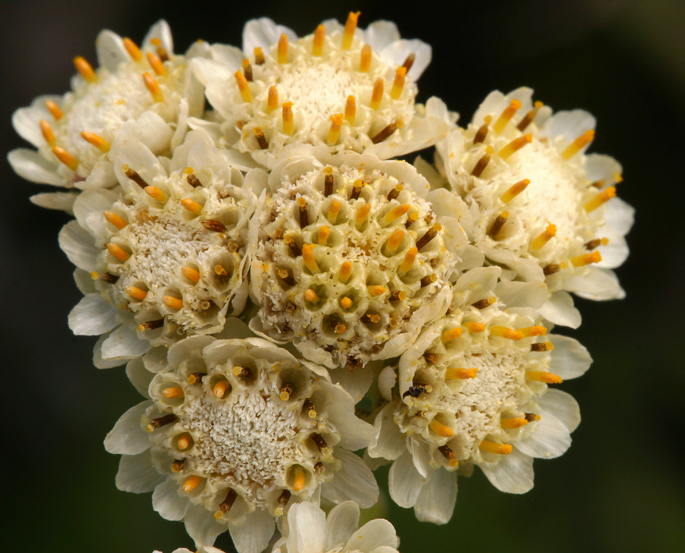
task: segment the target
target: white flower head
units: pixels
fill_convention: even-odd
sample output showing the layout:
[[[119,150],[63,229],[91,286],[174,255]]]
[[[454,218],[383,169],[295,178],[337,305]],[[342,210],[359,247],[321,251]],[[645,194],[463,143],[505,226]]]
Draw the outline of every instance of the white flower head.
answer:
[[[313,503],[303,502],[293,506],[287,515],[287,524],[284,524],[283,537],[274,545],[273,553],[397,553],[399,540],[391,523],[383,519],[373,519],[358,529],[360,512],[358,504],[347,500],[333,508],[327,516],[323,510]]]
[[[167,23],[163,20],[152,26],[140,49],[133,41],[106,30],[101,32],[96,42],[100,68],[94,69],[82,56],[73,59],[79,74],[72,79],[72,91],[62,96],[40,96],[28,107],[17,110],[12,119],[17,132],[38,150],[19,149],[9,153],[9,161],[20,176],[34,182],[79,189],[110,188],[116,184],[110,150],[118,139],[136,139],[142,141],[157,155],[170,155],[170,150],[180,143],[187,129],[186,120],[189,115],[200,116],[203,110],[203,89],[187,70],[188,58],[201,54],[209,46],[199,44],[192,47],[186,56],[174,54],[171,34]],[[60,207],[53,197],[41,197],[36,202],[47,207]]]
[[[478,465],[498,490],[523,494],[533,486],[532,458],[552,458],[563,454],[570,445],[570,433],[579,423],[578,406],[571,396],[556,390],[548,390],[548,384],[560,384],[562,379],[580,376],[589,367],[591,360],[585,349],[572,338],[548,335],[535,311],[529,308],[510,308],[504,311],[498,305],[500,267],[475,268],[462,276],[455,286],[454,300],[449,314],[429,326],[400,360],[396,386],[391,378],[383,374],[381,391],[389,402],[376,416],[377,442],[368,449],[369,455],[394,461],[389,476],[390,495],[402,507],[413,507],[419,520],[445,524],[452,516],[457,492],[457,472],[468,475]],[[538,294],[529,288],[535,284],[516,283],[521,285],[519,292],[532,298]],[[506,282],[501,293],[512,295]]]
[[[247,280],[244,273],[247,268],[246,247],[248,224],[256,199],[253,193],[243,187],[243,174],[232,166],[200,131],[190,133],[184,145],[176,150],[172,165],[180,168],[167,172],[149,149],[136,140],[123,142],[112,149],[122,189],[85,191],[73,205],[78,220],[67,223],[60,236],[60,244],[72,261],[95,280],[85,288],[86,295],[70,314],[70,326],[76,334],[97,335],[115,331],[95,347],[102,360],[118,364],[143,353],[152,346],[172,343],[188,335],[216,333],[222,330],[227,313],[240,313],[247,299]]]
[[[251,324],[253,329],[274,340],[293,341],[305,357],[331,368],[343,366],[354,369],[365,365],[368,361],[399,356],[413,342],[424,325],[444,313],[451,299],[450,279],[468,240],[455,218],[437,216],[428,198],[428,184],[410,164],[398,161],[381,161],[369,155],[344,154],[325,158],[323,163],[312,156],[293,156],[275,168],[269,176],[270,194],[265,193],[253,220],[251,288],[253,297],[262,308]]]
[[[227,145],[252,154],[255,160],[270,167],[288,155],[286,146],[297,143],[324,144],[333,151],[350,150],[372,152],[382,158],[394,157],[429,146],[446,136],[456,117],[438,99],[431,99],[425,107],[414,103],[417,92],[416,81],[430,61],[431,48],[420,40],[402,40],[394,23],[378,20],[365,31],[357,29],[358,13],[351,13],[344,27],[335,20],[324,21],[312,35],[298,39],[294,32],[265,18],[250,21],[245,25],[243,50],[225,45],[214,45],[211,50],[211,59],[198,60],[193,67],[220,119],[223,139]]]
[[[525,280],[544,279],[551,291],[567,290],[589,299],[621,298],[624,294],[611,270],[623,263],[629,253],[624,236],[632,224],[632,208],[619,199],[614,199],[617,183],[621,181],[621,166],[610,156],[584,153],[594,137],[595,118],[583,110],[553,113],[549,108],[531,100],[532,89],[520,88],[506,95],[496,91],[487,97],[466,129],[454,131],[438,148],[446,176],[453,191],[464,199],[471,211],[472,225],[465,227],[470,236],[491,261],[509,267]]]
[[[285,350],[259,338],[241,338],[250,334],[243,323],[231,318],[223,335],[242,337],[218,340],[208,336],[193,336],[171,346],[165,359],[156,352],[130,362],[127,372],[134,382],[151,397],[122,416],[104,442],[108,452],[123,454],[117,479],[119,489],[136,492],[154,491],[153,506],[165,519],[184,520],[188,531],[198,545],[212,545],[217,534],[229,529],[239,553],[258,553],[265,548],[274,531],[274,520],[299,501],[318,500],[319,494],[335,503],[351,499],[368,508],[377,501],[378,489],[370,469],[351,451],[367,446],[373,438],[373,427],[354,416],[354,399],[328,380],[326,370],[310,363],[302,363]],[[158,372],[154,377],[145,369],[146,365]]]

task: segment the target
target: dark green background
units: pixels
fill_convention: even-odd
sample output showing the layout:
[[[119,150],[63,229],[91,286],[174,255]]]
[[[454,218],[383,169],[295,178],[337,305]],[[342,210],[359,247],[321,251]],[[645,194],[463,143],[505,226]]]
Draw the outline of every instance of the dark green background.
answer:
[[[498,493],[479,472],[461,482],[454,520],[441,527],[415,522],[412,512],[392,507],[386,513],[398,529],[404,553],[431,551],[677,552],[685,550],[683,363],[685,303],[683,280],[685,116],[685,3],[677,0],[589,1],[452,2],[448,5],[414,1],[410,7],[378,2],[186,2],[182,9],[171,2],[33,1],[0,4],[0,143],[3,153],[23,144],[10,127],[11,112],[40,94],[66,92],[73,69],[71,60],[77,53],[94,60],[94,38],[105,27],[140,41],[148,26],[163,16],[171,24],[179,53],[197,38],[240,45],[242,24],[249,18],[266,15],[304,35],[329,16],[344,20],[349,9],[362,10],[361,26],[380,18],[396,20],[404,37],[418,37],[433,45],[434,60],[420,81],[420,100],[436,94],[467,121],[483,97],[494,88],[507,91],[524,84],[536,88],[536,97],[556,109],[585,108],[598,117],[597,138],[591,151],[613,154],[623,164],[625,180],[618,193],[637,208],[637,222],[628,239],[633,253],[618,274],[628,294],[627,300],[599,304],[578,300],[585,323],[572,334],[588,347],[596,362],[587,375],[562,386],[580,401],[583,419],[570,450],[561,459],[535,462],[536,487],[523,497]],[[2,370],[0,399],[1,551],[134,553],[192,545],[181,524],[164,521],[152,510],[150,493],[138,496],[117,491],[113,483],[119,457],[106,454],[101,441],[122,412],[139,400],[120,368],[100,371],[90,365],[94,339],[71,336],[66,315],[81,297],[71,278],[72,267],[57,245],[57,233],[68,217],[30,205],[28,195],[49,189],[21,181],[3,161],[0,165],[2,193],[0,224],[0,325]],[[231,551],[227,535],[217,543]]]

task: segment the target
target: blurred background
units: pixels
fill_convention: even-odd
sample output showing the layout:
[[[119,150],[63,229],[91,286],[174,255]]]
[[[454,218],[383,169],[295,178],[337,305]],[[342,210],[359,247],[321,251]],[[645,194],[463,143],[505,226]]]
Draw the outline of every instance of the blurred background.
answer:
[[[461,480],[454,520],[442,527],[416,522],[412,512],[387,504],[384,514],[397,526],[403,553],[430,551],[676,552],[685,550],[685,474],[683,461],[685,377],[683,358],[685,303],[684,195],[685,121],[685,3],[679,0],[467,2],[394,4],[373,1],[189,2],[179,9],[170,1],[121,0],[116,2],[27,0],[0,3],[0,95],[0,152],[26,146],[11,128],[11,113],[40,94],[67,91],[75,54],[95,61],[94,39],[103,27],[140,42],[148,27],[162,17],[171,24],[178,53],[197,39],[241,45],[242,25],[250,18],[268,16],[303,35],[312,32],[320,21],[334,16],[344,22],[349,10],[361,10],[360,26],[382,18],[396,21],[404,38],[419,38],[433,45],[433,61],[419,83],[421,102],[436,94],[467,122],[487,92],[531,86],[539,99],[556,109],[585,108],[598,118],[597,137],[591,151],[612,154],[623,164],[625,181],[619,188],[619,195],[637,208],[636,224],[628,238],[633,253],[618,273],[628,298],[603,304],[577,300],[585,322],[573,335],[591,351],[595,366],[582,378],[562,385],[580,401],[583,419],[570,450],[558,460],[535,462],[536,488],[521,497],[497,492],[480,472]],[[7,551],[139,553],[193,546],[180,523],[166,522],[151,509],[151,494],[135,495],[117,491],[113,482],[119,458],[105,452],[101,441],[120,415],[140,399],[120,368],[99,371],[90,364],[95,338],[74,337],[67,326],[67,314],[81,297],[72,280],[73,267],[57,246],[57,234],[69,216],[32,206],[28,196],[51,188],[27,183],[16,177],[2,157],[0,171],[4,199],[0,204],[0,284],[3,312],[0,321],[3,356],[1,418],[8,442],[0,455],[3,497],[0,507],[1,549]],[[228,533],[216,545],[233,551]]]

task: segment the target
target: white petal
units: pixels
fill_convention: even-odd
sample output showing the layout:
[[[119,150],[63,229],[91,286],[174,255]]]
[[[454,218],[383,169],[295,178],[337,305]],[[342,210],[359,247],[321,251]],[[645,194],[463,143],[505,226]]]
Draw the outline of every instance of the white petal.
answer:
[[[586,156],[585,169],[587,177],[590,182],[601,180],[614,180],[615,173],[622,174],[622,167],[613,157],[606,155],[593,153]]]
[[[414,510],[418,520],[424,522],[431,522],[437,524],[446,524],[451,518],[455,507],[457,496],[457,474],[454,472],[450,472],[441,467],[433,472],[430,478],[422,490],[414,506]]]
[[[588,274],[570,279],[565,284],[566,289],[585,299],[598,300],[623,299],[625,296],[625,292],[621,287],[616,276],[613,271],[606,269],[590,268]]]
[[[126,367],[126,372],[127,376],[133,385],[142,396],[149,398],[148,390],[150,382],[151,382],[155,375],[146,369],[142,358],[130,360]]]
[[[402,65],[411,53],[415,54],[415,59],[413,64],[407,75],[408,78],[414,81],[418,80],[431,61],[432,51],[431,46],[418,39],[402,39],[389,45],[382,50],[379,55],[386,63],[393,67]]]
[[[229,525],[229,530],[236,549],[238,553],[261,553],[267,546],[273,534],[275,527],[275,523],[273,517],[265,510],[259,509],[249,514],[246,522],[238,526]]]
[[[519,307],[528,307],[536,309],[541,307],[549,297],[549,292],[545,283],[541,281],[525,282],[511,281],[513,282],[502,282],[497,286],[495,294],[508,308]]]
[[[389,521],[382,519],[374,519],[367,523],[354,533],[341,552],[355,551],[370,552],[378,547],[387,546],[397,549],[399,542],[394,527]]]
[[[381,370],[378,376],[378,387],[382,397],[388,401],[392,401],[392,391],[397,381],[396,367],[388,366]]]
[[[120,36],[108,30],[102,30],[96,38],[96,49],[99,65],[105,67],[111,71],[116,70],[120,63],[129,61],[131,59],[126,49]]]
[[[8,160],[14,171],[20,176],[28,181],[56,186],[67,186],[67,179],[58,174],[56,165],[46,159],[35,151],[21,148],[10,151],[8,155]]]
[[[173,135],[173,131],[168,123],[159,115],[151,111],[146,111],[135,120],[131,119],[122,125],[116,141],[134,141],[144,146],[154,155],[160,155],[168,151]],[[128,161],[124,161],[120,164],[115,163],[115,172],[118,177],[117,165],[127,163],[138,172],[148,183],[154,175],[165,173],[157,167],[152,175],[145,176],[141,172],[144,168],[144,161],[133,157]],[[141,150],[141,155],[145,155],[150,161],[152,158]],[[112,148],[116,155],[121,150]]]
[[[401,36],[395,23],[384,20],[379,20],[370,24],[364,32],[364,41],[371,46],[373,52],[379,52],[392,43],[401,39]]]
[[[56,192],[54,193],[44,193],[36,194],[30,197],[31,202],[36,205],[47,209],[62,210],[69,214],[73,214],[73,205],[79,193],[63,192]]]
[[[89,273],[81,269],[76,268],[74,272],[74,279],[77,287],[81,293],[85,295],[96,292],[94,281]]]
[[[630,231],[634,222],[634,217],[635,209],[620,198],[615,198],[608,202],[605,207],[604,218],[605,224],[620,234],[625,235]]]
[[[331,400],[326,407],[327,412],[331,421],[338,429],[342,435],[339,444],[340,447],[354,451],[358,450],[367,446],[372,443],[375,437],[375,431],[373,426],[356,417],[354,408],[356,403],[349,394],[335,385],[320,380],[319,384],[326,392]]]
[[[106,229],[104,222],[103,212],[110,209],[120,196],[109,190],[97,190],[88,190],[80,194],[74,205],[74,212],[77,220],[82,227],[90,230],[93,235],[100,231]],[[93,215],[96,215],[100,222],[99,224],[93,224],[89,218]]]
[[[360,511],[359,507],[354,501],[345,501],[332,509],[327,518],[325,525],[325,533],[323,551],[327,552],[342,546],[346,543],[358,528],[359,523]]]
[[[221,44],[216,44],[211,47],[211,58],[225,66],[230,71],[236,71],[241,68],[242,60],[246,57],[242,50],[233,46]]]
[[[117,184],[117,180],[112,163],[109,159],[103,158],[96,162],[90,173],[87,177],[85,181],[75,183],[75,186],[83,190],[91,190],[107,188],[111,188]]]
[[[344,368],[337,370],[331,371],[331,378],[334,383],[338,384],[349,394],[354,398],[355,403],[361,401],[373,382],[374,376],[373,370],[367,365],[353,371],[348,371]]]
[[[596,127],[596,119],[589,113],[583,110],[578,109],[569,111],[560,111],[553,115],[551,119],[547,122],[542,130],[541,134],[553,139],[559,136],[563,136],[569,143],[573,141],[587,131],[592,130]]]
[[[41,120],[52,120],[45,104],[49,100],[61,105],[62,99],[60,96],[48,95],[38,96],[32,103],[31,106],[17,109],[12,116],[12,125],[18,134],[37,148],[44,146],[46,142],[41,130],[40,123]]]
[[[179,496],[179,485],[171,479],[167,479],[164,483],[158,485],[155,489],[152,497],[153,507],[164,519],[176,521],[182,520],[189,508],[191,504],[190,500],[186,497]]]
[[[119,490],[134,493],[142,493],[151,492],[166,479],[166,476],[158,473],[153,464],[149,450],[137,455],[122,455],[116,477],[116,485]]]
[[[423,487],[426,483],[427,479],[420,475],[414,464],[411,453],[406,452],[392,464],[389,473],[388,482],[390,495],[394,502],[403,507],[408,508],[414,506]]]
[[[578,403],[571,395],[563,391],[555,389],[548,389],[546,393],[538,400],[538,402],[543,412],[542,416],[546,413],[550,413],[558,419],[568,428],[569,432],[573,432],[580,423],[581,419],[580,411]]]
[[[551,355],[550,371],[565,380],[576,378],[583,375],[589,368],[592,362],[592,358],[586,348],[573,338],[553,334],[548,337],[554,345]]]
[[[567,326],[571,328],[578,328],[581,322],[581,315],[577,308],[575,308],[572,296],[566,291],[560,290],[553,293],[549,299],[545,302],[539,310],[540,315],[552,323],[558,325]]]
[[[277,43],[282,33],[286,35],[291,43],[297,40],[297,35],[290,29],[284,26],[277,25],[272,19],[265,17],[248,21],[244,27],[243,34],[243,52],[250,55],[256,47],[261,47],[266,55],[268,54],[271,46]]]
[[[110,334],[108,338],[103,342],[101,353],[103,360],[126,359],[134,358],[143,355],[151,348],[151,344],[145,340],[139,339],[135,331],[130,328],[126,323]]]
[[[480,466],[486,476],[495,487],[501,491],[508,493],[522,494],[528,492],[534,486],[533,458],[520,452],[515,447],[512,452],[500,460],[494,467]]]
[[[77,335],[85,335],[90,336],[99,335],[114,329],[119,323],[116,319],[116,309],[98,293],[95,293],[87,295],[73,308],[68,317],[68,323],[71,330]]]
[[[571,437],[568,429],[562,422],[549,412],[541,414],[541,418],[533,432],[526,438],[517,443],[516,446],[521,452],[536,458],[556,458],[563,454],[571,445]]]
[[[145,451],[150,448],[151,443],[147,433],[141,426],[141,419],[147,408],[154,403],[150,400],[146,400],[126,411],[119,419],[113,428],[107,435],[104,441],[105,450],[110,453],[115,454],[136,455]]]
[[[212,512],[208,510],[202,505],[191,505],[188,509],[184,517],[184,521],[186,530],[195,543],[196,547],[200,547],[206,545],[213,545],[217,537],[228,529],[226,524],[222,524],[215,519]]]
[[[59,234],[59,245],[73,264],[89,273],[95,270],[96,266],[96,258],[100,254],[100,250],[95,246],[93,237],[75,221],[71,221],[62,228]]]
[[[289,551],[300,553],[322,553],[324,541],[324,529],[326,521],[326,517],[324,511],[314,504],[309,502],[302,502],[291,507],[288,514],[288,523],[289,535],[287,539],[287,547]]]
[[[122,166],[128,165],[138,173],[147,183],[151,183],[156,176],[167,177],[166,171],[157,158],[142,142],[132,139],[127,139],[113,145],[109,155],[113,165],[116,176],[125,191],[140,190],[139,186],[129,179],[122,170]]]
[[[156,38],[160,40],[162,47],[166,49],[169,53],[173,53],[173,41],[170,28],[167,22],[163,19],[161,19],[150,28],[142,43],[142,47],[145,49],[149,49],[155,52],[155,48],[151,41]]]
[[[337,448],[334,455],[342,461],[342,467],[334,476],[332,481],[322,485],[322,495],[334,503],[339,503],[349,499],[357,502],[361,508],[368,508],[374,505],[378,498],[379,490],[373,474],[360,457],[344,449]]]
[[[99,369],[107,369],[119,366],[127,361],[123,359],[110,359],[104,360],[102,357],[102,346],[110,334],[104,334],[99,337],[94,347],[93,354],[93,364]]]
[[[397,402],[392,402],[387,405],[378,413],[374,422],[374,427],[376,431],[376,442],[368,447],[368,452],[373,457],[381,457],[390,460],[397,459],[405,450],[405,438],[398,426],[394,421],[394,410]]]

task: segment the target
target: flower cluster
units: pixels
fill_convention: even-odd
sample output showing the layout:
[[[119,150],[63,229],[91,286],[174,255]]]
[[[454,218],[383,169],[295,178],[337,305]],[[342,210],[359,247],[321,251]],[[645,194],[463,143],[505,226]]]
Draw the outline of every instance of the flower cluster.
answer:
[[[570,293],[597,301],[624,296],[613,269],[625,262],[633,209],[615,196],[622,167],[609,156],[585,153],[594,137],[595,118],[581,110],[553,113],[525,88],[489,95],[464,129],[439,98],[417,104],[418,78],[431,60],[431,47],[419,40],[402,39],[394,23],[377,20],[364,31],[357,27],[359,13],[351,13],[344,25],[329,19],[304,38],[266,18],[246,23],[242,48],[198,41],[183,55],[174,53],[170,30],[164,20],[154,25],[140,46],[107,30],[97,38],[98,70],[78,56],[71,93],[40,97],[14,114],[14,128],[37,149],[18,149],[8,155],[14,170],[27,180],[68,189],[31,197],[34,204],[74,215],[60,233],[59,244],[76,268],[74,278],[84,296],[68,317],[74,334],[98,336],[93,363],[100,369],[126,364],[126,374],[145,400],[125,413],[105,439],[106,450],[122,456],[115,485],[133,493],[152,492],[153,508],[168,520],[182,520],[200,551],[215,553],[215,537],[228,529],[239,553],[258,553],[270,546],[278,553],[396,553],[399,541],[390,522],[376,519],[359,528],[359,509],[375,505],[380,494],[372,470],[389,463],[389,497],[424,521],[447,524],[455,506],[458,475],[469,476],[476,466],[502,491],[521,494],[533,488],[533,458],[551,459],[565,453],[581,415],[573,397],[553,387],[583,374],[592,362],[587,350],[573,338],[552,333],[555,324],[576,328],[581,320]],[[434,146],[433,164],[417,156],[413,164],[395,158]],[[372,411],[355,408],[366,397]]]

